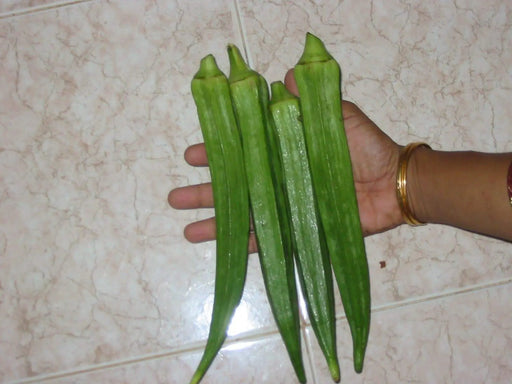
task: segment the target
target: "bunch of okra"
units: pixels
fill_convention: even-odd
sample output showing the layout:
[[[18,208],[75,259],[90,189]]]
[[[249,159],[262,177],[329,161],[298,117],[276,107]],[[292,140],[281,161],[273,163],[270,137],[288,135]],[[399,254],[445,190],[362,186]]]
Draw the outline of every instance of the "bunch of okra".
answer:
[[[247,268],[250,222],[252,217],[266,290],[274,317],[299,381],[306,382],[301,350],[299,313],[295,271],[296,266],[311,325],[327,362],[333,380],[339,381],[340,375],[335,336],[335,313],[332,270],[336,279],[352,335],[354,368],[361,373],[369,333],[370,317],[370,288],[368,266],[358,210],[350,157],[343,121],[341,105],[341,74],[339,65],[327,51],[320,39],[308,33],[303,54],[293,70],[300,96],[293,96],[280,81],[271,84],[271,98],[266,80],[246,64],[236,46],[228,45],[230,68],[229,79],[222,73],[212,55],[204,57],[192,82],[192,89],[208,157],[214,197],[217,236],[214,304],[208,340],[203,357],[190,383],[199,383],[223,344],[231,318],[241,299]]]

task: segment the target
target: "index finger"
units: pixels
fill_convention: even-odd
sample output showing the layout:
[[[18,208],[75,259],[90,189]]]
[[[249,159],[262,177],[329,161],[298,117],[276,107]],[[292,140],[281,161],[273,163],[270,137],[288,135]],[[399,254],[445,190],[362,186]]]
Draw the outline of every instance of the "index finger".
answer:
[[[204,143],[198,143],[200,144],[195,144],[188,147],[185,151],[184,157],[187,162],[188,163],[193,166],[208,166],[208,161],[206,151]]]
[[[206,183],[202,184],[192,185],[176,188],[171,191],[168,196],[168,201],[171,206],[176,209],[187,209],[210,208],[214,207],[213,195],[211,183]]]

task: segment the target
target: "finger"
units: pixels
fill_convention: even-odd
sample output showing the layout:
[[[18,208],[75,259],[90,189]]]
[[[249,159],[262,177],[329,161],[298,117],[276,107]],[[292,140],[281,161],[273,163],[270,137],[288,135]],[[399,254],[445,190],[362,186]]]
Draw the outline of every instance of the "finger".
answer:
[[[190,165],[195,166],[207,166],[208,164],[207,156],[205,147],[204,143],[198,143],[200,144],[195,144],[188,147],[185,151],[185,159]]]
[[[296,96],[299,96],[297,85],[295,80],[294,75],[293,69],[291,69],[286,73],[284,82],[286,87],[290,92]]]
[[[168,196],[168,201],[171,206],[176,209],[187,209],[208,208],[212,208],[214,205],[212,188],[211,183],[203,183],[205,184],[200,184],[177,188],[171,191]]]
[[[184,230],[184,235],[187,240],[193,243],[198,243],[208,241],[215,240],[216,236],[216,230],[215,217],[210,218],[192,223],[186,226]]]
[[[342,108],[343,112],[344,120],[347,120],[354,117],[359,117],[364,116],[366,117],[362,111],[361,111],[357,105],[349,101],[343,100],[342,101]]]
[[[256,253],[258,252],[257,242],[256,240],[256,236],[254,232],[251,232],[249,236],[249,241],[248,250],[249,254]]]
[[[197,243],[215,240],[216,238],[216,227],[215,216],[207,219],[192,223],[186,226],[184,231],[184,235],[187,240],[193,243]],[[256,237],[254,232],[250,232],[249,236],[248,247],[248,253],[250,254],[258,252]]]

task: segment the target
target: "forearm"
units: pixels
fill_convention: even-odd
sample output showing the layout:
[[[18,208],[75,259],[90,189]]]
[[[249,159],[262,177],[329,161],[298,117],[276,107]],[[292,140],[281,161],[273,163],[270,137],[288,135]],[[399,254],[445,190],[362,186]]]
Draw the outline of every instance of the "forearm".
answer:
[[[512,207],[509,201],[507,191],[507,172],[512,159],[512,153],[500,154],[489,154],[474,152],[448,152],[434,151],[423,147],[415,150],[410,161],[407,174],[408,192],[412,209],[417,218],[423,222],[444,224],[506,240],[512,241]]]

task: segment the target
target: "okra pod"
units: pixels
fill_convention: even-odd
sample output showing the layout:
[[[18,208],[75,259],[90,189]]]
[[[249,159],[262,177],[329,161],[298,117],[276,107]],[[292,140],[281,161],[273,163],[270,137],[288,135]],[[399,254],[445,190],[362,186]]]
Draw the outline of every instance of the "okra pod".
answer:
[[[287,199],[290,213],[296,251],[296,258],[301,286],[305,299],[306,307],[313,329],[322,351],[327,361],[331,375],[335,381],[339,381],[340,373],[336,347],[335,316],[333,285],[331,267],[327,248],[317,209],[307,154],[299,102],[298,98],[288,92],[282,82],[275,82],[271,84],[272,96],[270,108],[280,148]]]
[[[228,80],[218,67],[213,56],[209,55],[202,59],[199,70],[193,78],[191,87],[206,148],[212,184],[216,219],[216,265],[214,302],[208,340],[200,363],[191,381],[192,384],[199,383],[220,349],[226,337],[226,332],[233,314],[241,299],[247,270],[249,225],[250,221],[248,189],[246,179],[240,135],[233,109],[231,95]]]
[[[291,240],[286,240],[286,228],[283,232],[283,220],[279,217],[282,213],[276,200],[276,188],[271,171],[275,164],[271,164],[267,122],[268,114],[268,88],[263,78],[247,66],[235,45],[228,45],[228,52],[231,68],[229,78],[235,113],[241,131],[245,165],[248,183],[251,209],[257,241],[261,267],[267,294],[275,320],[298,378],[302,382],[306,381],[302,358],[298,305]]]
[[[370,323],[370,287],[368,266],[359,215],[349,149],[345,133],[341,105],[341,73],[339,65],[326,49],[320,39],[308,33],[303,54],[295,68],[294,73],[299,92],[309,161],[322,224],[325,232],[332,265],[351,332],[353,343],[354,369],[361,373],[368,339]]]

